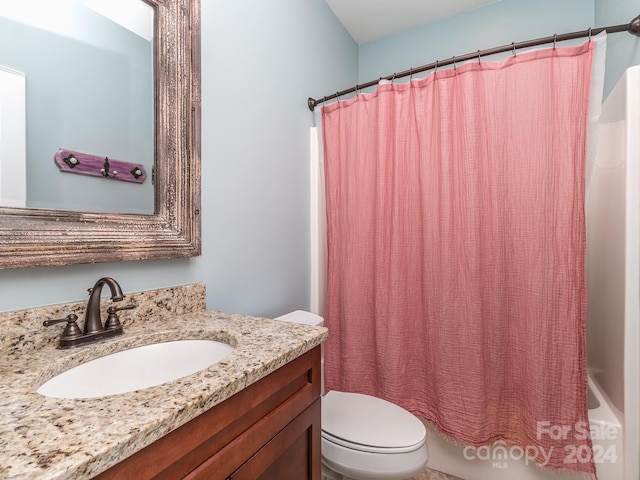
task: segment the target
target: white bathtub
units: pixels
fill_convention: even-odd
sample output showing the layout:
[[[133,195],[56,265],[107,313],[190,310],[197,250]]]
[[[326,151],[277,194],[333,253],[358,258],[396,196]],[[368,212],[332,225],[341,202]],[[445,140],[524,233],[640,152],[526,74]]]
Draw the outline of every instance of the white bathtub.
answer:
[[[504,455],[504,448],[491,450],[467,450],[444,439],[431,425],[427,423],[427,442],[429,450],[429,459],[427,467],[454,475],[466,480],[575,480],[575,475],[563,475],[542,469],[531,463],[527,465],[524,460],[518,460],[519,450],[509,451],[509,455]],[[623,438],[622,425],[606,397],[594,380],[589,377],[590,397],[589,421],[592,434],[593,450],[599,480],[619,480],[623,478],[622,444]]]

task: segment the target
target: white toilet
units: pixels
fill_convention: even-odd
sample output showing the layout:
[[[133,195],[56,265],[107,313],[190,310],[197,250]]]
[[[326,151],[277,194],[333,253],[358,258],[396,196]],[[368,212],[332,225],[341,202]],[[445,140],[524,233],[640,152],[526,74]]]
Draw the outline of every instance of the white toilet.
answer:
[[[417,474],[426,466],[428,455],[426,440],[426,430],[422,422],[408,411],[394,404],[378,398],[361,394],[330,391],[322,398],[322,480],[405,480]],[[281,320],[324,327],[324,318],[309,312],[298,310],[276,318]]]

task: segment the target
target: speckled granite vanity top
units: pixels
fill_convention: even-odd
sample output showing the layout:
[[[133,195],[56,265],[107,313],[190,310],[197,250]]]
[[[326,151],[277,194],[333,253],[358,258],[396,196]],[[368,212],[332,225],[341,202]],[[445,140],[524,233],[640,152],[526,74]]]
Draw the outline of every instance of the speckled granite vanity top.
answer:
[[[0,314],[0,320],[4,331],[0,337],[0,347],[3,355],[0,371],[0,479],[84,479],[93,477],[319,344],[327,338],[326,329],[246,316],[207,311],[204,306],[204,284],[186,286],[127,295],[126,301],[139,306],[120,315],[125,331],[124,335],[95,344],[68,350],[55,349],[62,328],[41,327],[43,320],[75,313],[82,319],[86,302]],[[235,349],[229,356],[205,370],[172,382],[138,391],[94,399],[69,400],[44,397],[34,391],[55,374],[85,361],[134,346],[180,339],[212,339],[234,344]],[[103,312],[110,301],[104,298]]]

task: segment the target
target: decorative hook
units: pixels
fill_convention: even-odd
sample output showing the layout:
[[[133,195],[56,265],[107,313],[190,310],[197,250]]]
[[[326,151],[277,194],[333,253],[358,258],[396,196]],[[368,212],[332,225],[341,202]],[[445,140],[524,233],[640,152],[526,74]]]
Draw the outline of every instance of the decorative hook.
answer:
[[[68,165],[71,168],[75,168],[78,164],[79,166],[80,162],[73,154],[68,155],[62,159],[64,163]]]
[[[103,168],[101,169],[101,173],[103,177],[108,178],[114,178],[118,174],[117,170],[113,170],[110,174],[109,170],[110,166],[108,157],[105,157]]]
[[[136,179],[140,178],[143,174],[141,168],[136,166],[130,172],[132,176]]]

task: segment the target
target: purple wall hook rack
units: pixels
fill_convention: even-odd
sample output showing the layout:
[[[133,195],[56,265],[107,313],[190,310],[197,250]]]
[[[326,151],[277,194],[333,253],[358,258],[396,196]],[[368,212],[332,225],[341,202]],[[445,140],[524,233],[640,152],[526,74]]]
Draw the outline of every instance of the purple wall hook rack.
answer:
[[[146,171],[142,165],[83,153],[64,149],[60,149],[54,156],[54,160],[59,169],[63,172],[80,174],[105,178],[122,181],[142,184],[146,178]]]

